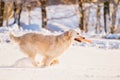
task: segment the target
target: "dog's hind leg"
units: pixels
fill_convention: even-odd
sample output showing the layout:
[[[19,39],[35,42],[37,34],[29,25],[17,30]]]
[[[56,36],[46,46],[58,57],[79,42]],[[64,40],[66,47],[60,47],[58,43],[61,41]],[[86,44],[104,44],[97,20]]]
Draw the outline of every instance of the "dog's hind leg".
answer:
[[[20,48],[22,52],[26,54],[31,60],[33,65],[36,67],[38,67],[38,62],[35,61],[36,54],[34,54],[36,53],[30,50],[25,46],[21,46]]]

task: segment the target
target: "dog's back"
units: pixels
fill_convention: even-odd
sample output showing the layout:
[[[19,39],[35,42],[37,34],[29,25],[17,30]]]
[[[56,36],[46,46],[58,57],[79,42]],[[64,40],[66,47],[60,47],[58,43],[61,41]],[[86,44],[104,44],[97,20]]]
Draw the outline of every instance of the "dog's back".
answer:
[[[46,35],[35,33],[29,33],[25,34],[22,36],[17,37],[15,36],[10,32],[10,36],[11,40],[15,41],[14,42],[19,44],[19,46],[28,46],[26,47],[30,46],[34,48],[31,48],[34,49],[35,48],[38,52],[45,53],[54,52],[56,50],[60,51],[59,50],[59,49],[64,48],[66,47],[64,46],[69,47],[68,43],[69,45],[71,42],[69,38],[66,37],[70,37],[65,35],[66,34],[62,35],[64,34],[56,36],[52,35]]]

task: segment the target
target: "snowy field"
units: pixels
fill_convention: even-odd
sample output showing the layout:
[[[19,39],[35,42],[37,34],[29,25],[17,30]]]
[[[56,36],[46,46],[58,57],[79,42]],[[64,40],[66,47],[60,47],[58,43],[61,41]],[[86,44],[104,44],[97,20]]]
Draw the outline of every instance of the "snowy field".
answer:
[[[116,34],[112,35],[111,34],[107,35],[103,33],[101,34],[93,34],[93,31],[91,32],[92,34],[88,33],[88,34],[83,33],[82,35],[91,40],[92,40],[92,43],[79,43],[75,41],[69,49],[62,55],[59,58],[60,61],[59,64],[51,66],[44,68],[34,68],[27,56],[22,53],[19,49],[17,45],[10,41],[9,36],[9,28],[3,27],[4,28],[0,28],[0,80],[120,80],[120,34]],[[53,34],[55,35],[60,34],[64,31],[65,31],[71,28],[75,28],[78,24],[78,20],[77,16],[72,16],[72,17],[60,20],[50,20],[48,24],[49,29],[53,31],[52,33],[48,31],[43,29],[40,27],[41,23],[40,18],[41,20],[40,13],[40,9],[37,8],[32,11],[31,12],[31,23],[32,24],[28,25],[28,21],[27,12],[22,12],[22,18],[21,20],[23,29],[19,31],[16,24],[15,25],[11,25],[11,29],[13,29],[14,34],[18,36],[26,33],[33,32],[38,32],[43,33],[48,35]],[[72,6],[64,6],[60,5],[55,7],[53,6],[48,7],[47,9],[50,13],[48,17],[49,19],[53,19],[50,17],[57,17],[68,16],[67,14],[71,15],[75,14],[76,10],[76,8]],[[14,20],[10,20],[10,25],[11,23]],[[59,12],[56,15],[55,12]],[[65,14],[62,13],[65,12]]]
[[[105,50],[96,48],[84,47],[80,47],[72,46],[66,53],[59,57],[60,63],[57,65],[52,66],[44,68],[34,68],[31,63],[29,59],[25,58],[26,56],[22,54],[16,46],[13,46],[10,44],[5,43],[3,46],[0,46],[0,51],[4,53],[2,54],[0,54],[0,67],[1,65],[0,72],[0,80],[21,80],[19,79],[26,80],[40,80],[38,79],[47,80],[81,80],[79,79],[86,80],[120,80],[120,64],[119,60],[120,58],[120,54],[119,50]]]

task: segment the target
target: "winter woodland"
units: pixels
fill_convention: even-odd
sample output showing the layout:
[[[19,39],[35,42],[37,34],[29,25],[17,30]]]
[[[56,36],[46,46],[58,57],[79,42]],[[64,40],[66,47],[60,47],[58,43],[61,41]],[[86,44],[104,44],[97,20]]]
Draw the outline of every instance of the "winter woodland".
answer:
[[[55,80],[120,80],[120,0],[0,0],[0,80]],[[83,42],[80,43],[75,41],[71,44],[71,46],[64,54],[59,57],[60,63],[56,65],[47,67],[45,68],[35,68],[32,64],[30,60],[26,55],[21,52],[18,46],[10,40],[9,33],[12,30],[15,36],[20,36],[24,34],[33,32],[38,33],[40,33],[46,35],[57,35],[61,34],[66,31],[71,30],[69,29],[74,29],[80,33],[83,36],[92,41],[91,43],[87,43]],[[37,59],[41,60],[40,58]]]

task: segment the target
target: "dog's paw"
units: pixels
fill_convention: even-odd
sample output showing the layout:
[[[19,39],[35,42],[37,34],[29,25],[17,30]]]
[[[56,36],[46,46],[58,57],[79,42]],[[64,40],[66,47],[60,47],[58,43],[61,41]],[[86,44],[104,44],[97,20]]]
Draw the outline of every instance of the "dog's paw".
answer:
[[[59,60],[56,59],[51,62],[50,66],[55,65],[59,63]]]

